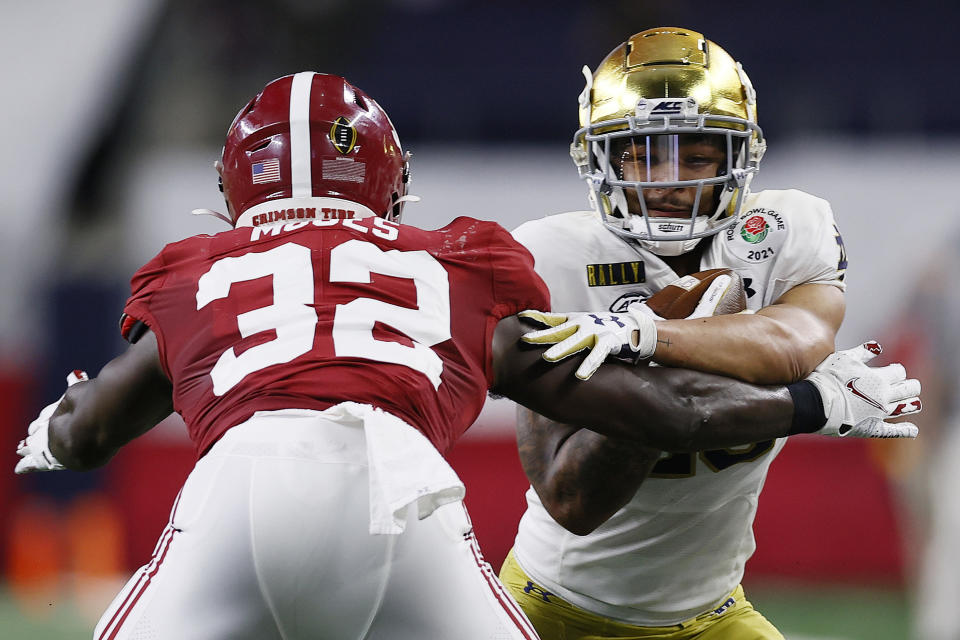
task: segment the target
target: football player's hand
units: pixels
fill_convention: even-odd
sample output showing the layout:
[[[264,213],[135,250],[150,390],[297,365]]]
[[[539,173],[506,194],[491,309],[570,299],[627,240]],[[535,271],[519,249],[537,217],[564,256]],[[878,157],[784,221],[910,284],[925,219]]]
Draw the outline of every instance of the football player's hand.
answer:
[[[827,357],[807,379],[817,387],[823,401],[826,424],[816,433],[833,436],[879,438],[915,438],[918,434],[917,426],[908,422],[888,423],[885,419],[917,413],[923,408],[920,399],[921,384],[917,379],[908,379],[902,364],[892,364],[882,367],[871,367],[866,364],[883,350],[878,343],[871,341],[854,348],[835,353]]]
[[[49,450],[48,437],[49,421],[63,399],[62,395],[57,401],[45,407],[36,419],[29,424],[27,437],[18,444],[17,453],[21,458],[15,468],[15,473],[22,474],[39,471],[46,471],[61,470],[65,468],[53,455]],[[72,386],[78,382],[89,380],[85,371],[74,370],[67,377],[67,387]]]
[[[584,350],[590,350],[575,373],[578,378],[587,381],[609,355],[626,358],[634,361],[650,357],[655,351],[657,334],[655,320],[660,319],[643,303],[634,303],[629,306],[626,313],[592,313],[588,312],[552,313],[529,310],[521,312],[519,316],[545,324],[549,328],[526,333],[520,338],[525,342],[538,345],[554,345],[543,353],[543,358],[550,362],[556,362]]]

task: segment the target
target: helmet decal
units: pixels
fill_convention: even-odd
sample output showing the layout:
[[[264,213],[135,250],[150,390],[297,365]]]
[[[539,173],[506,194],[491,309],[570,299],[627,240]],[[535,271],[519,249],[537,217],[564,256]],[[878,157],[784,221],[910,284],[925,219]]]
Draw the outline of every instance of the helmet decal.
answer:
[[[349,121],[345,117],[341,116],[334,121],[329,133],[330,139],[336,149],[342,154],[346,154],[353,150],[356,143],[357,135],[356,129],[352,127]]]
[[[279,159],[273,158],[260,162],[251,164],[252,184],[260,184],[280,181],[280,176]]]
[[[322,166],[322,175],[324,180],[336,180],[363,183],[365,178],[365,163],[348,158],[335,158],[331,160],[324,159]]]

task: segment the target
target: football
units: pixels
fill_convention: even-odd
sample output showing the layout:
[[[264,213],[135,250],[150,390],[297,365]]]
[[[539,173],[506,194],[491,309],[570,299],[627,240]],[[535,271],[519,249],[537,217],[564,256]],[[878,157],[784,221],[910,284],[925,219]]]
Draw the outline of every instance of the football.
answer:
[[[731,276],[730,284],[721,293],[722,298],[716,308],[714,315],[720,315],[737,313],[746,309],[746,298],[744,285],[741,277],[734,270],[727,268],[719,268],[702,271],[681,277],[646,300],[646,305],[658,315],[666,319],[680,319],[688,317],[694,310],[713,281],[722,274]]]

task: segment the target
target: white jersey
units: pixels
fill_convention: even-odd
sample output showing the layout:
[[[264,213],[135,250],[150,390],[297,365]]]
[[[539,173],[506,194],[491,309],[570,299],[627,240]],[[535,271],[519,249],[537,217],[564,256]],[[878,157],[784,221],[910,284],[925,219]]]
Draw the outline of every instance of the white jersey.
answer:
[[[527,493],[528,508],[520,523],[514,551],[519,564],[534,581],[571,603],[596,614],[642,626],[670,626],[721,605],[741,580],[746,562],[756,548],[752,528],[758,500],[769,466],[786,441],[782,439],[729,450],[665,455],[629,503],[587,537],[570,534],[550,517],[532,488]],[[711,240],[701,259],[701,269],[733,267],[745,280],[749,310],[770,305],[792,287],[810,282],[844,288],[845,251],[828,202],[799,191],[764,191],[748,195],[739,222]],[[678,277],[660,258],[607,230],[596,212],[568,212],[528,222],[515,229],[514,236],[533,253],[536,270],[550,288],[553,310],[600,310],[622,311],[632,302],[644,299]]]

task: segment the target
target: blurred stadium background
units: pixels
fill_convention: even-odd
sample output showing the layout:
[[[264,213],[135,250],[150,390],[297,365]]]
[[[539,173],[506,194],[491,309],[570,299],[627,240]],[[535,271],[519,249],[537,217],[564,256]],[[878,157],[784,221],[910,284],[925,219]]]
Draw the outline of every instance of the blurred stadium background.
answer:
[[[698,29],[742,61],[759,91],[759,117],[770,144],[755,188],[799,188],[831,200],[849,252],[848,311],[839,346],[876,336],[887,344],[887,358],[905,361],[925,384],[924,435],[916,442],[825,442],[816,438],[794,439],[773,466],[757,520],[758,553],[748,565],[745,583],[753,602],[794,640],[934,640],[911,631],[927,597],[917,595],[921,565],[952,561],[946,557],[924,561],[925,544],[947,503],[929,490],[955,412],[949,398],[951,315],[940,302],[937,265],[960,254],[960,205],[955,191],[960,171],[960,86],[954,81],[956,4],[922,0],[909,4],[870,2],[707,3],[690,1],[522,2],[448,0],[89,0],[36,0],[30,3],[3,2],[1,32],[4,145],[0,192],[0,460],[0,611],[0,638],[88,638],[94,620],[131,571],[148,558],[175,494],[194,460],[182,429],[173,419],[127,448],[106,469],[93,473],[14,477],[15,445],[38,410],[62,393],[65,373],[79,366],[93,373],[123,347],[115,328],[132,272],[168,241],[224,228],[217,221],[190,216],[192,208],[223,209],[212,165],[233,114],[269,79],[305,69],[342,74],[383,104],[413,155],[413,191],[424,199],[406,210],[405,221],[431,229],[460,214],[497,220],[510,229],[529,218],[588,205],[567,155],[585,63],[593,67],[629,33],[667,23]],[[468,502],[489,561],[499,568],[523,508],[524,480],[515,454],[510,403],[490,402],[479,422],[450,456],[468,485]],[[930,616],[957,617],[960,594],[943,588]]]

